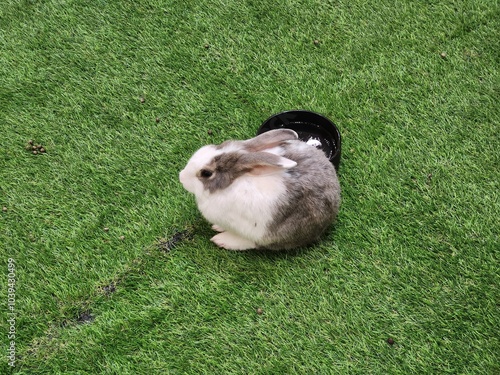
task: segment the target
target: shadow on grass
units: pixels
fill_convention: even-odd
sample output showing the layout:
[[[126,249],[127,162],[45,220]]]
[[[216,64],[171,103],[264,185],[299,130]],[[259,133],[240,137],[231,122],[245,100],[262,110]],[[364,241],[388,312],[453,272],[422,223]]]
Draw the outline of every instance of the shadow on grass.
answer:
[[[208,224],[200,219],[191,226],[181,230],[173,229],[173,235],[159,240],[157,248],[167,253],[176,246],[181,245],[184,241],[193,239],[197,235],[206,237],[207,243],[212,247],[222,252],[226,252],[244,255],[247,259],[255,258],[273,260],[278,260],[302,256],[316,248],[329,238],[334,236],[336,229],[335,225],[330,226],[322,235],[318,240],[308,245],[291,249],[279,250],[253,249],[240,251],[236,250],[227,250],[216,246],[209,241],[214,232],[208,226]],[[204,227],[205,223],[207,228]]]

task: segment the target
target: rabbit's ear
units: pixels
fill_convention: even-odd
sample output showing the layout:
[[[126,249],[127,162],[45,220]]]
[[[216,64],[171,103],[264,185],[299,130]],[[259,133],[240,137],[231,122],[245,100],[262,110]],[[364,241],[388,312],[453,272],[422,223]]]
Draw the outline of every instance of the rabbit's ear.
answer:
[[[241,155],[237,162],[240,168],[247,171],[253,175],[260,175],[274,173],[278,171],[295,167],[297,163],[290,159],[277,155],[266,152],[253,152]]]
[[[298,139],[298,136],[296,132],[290,129],[274,129],[261,134],[251,139],[242,142],[244,149],[250,152],[256,152],[275,147],[276,146],[285,141]]]

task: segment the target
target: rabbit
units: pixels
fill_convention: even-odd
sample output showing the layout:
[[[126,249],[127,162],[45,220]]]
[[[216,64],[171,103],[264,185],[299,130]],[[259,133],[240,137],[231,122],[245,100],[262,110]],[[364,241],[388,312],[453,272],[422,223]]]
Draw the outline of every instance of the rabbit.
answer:
[[[194,194],[200,213],[212,224],[212,229],[219,232],[210,240],[220,247],[230,250],[264,249],[273,250],[286,250],[314,243],[336,218],[340,205],[340,184],[335,169],[322,151],[299,140],[296,131],[282,128],[263,133],[251,139],[242,141],[230,140],[217,145],[207,145],[195,152],[179,175],[180,181],[185,189]]]

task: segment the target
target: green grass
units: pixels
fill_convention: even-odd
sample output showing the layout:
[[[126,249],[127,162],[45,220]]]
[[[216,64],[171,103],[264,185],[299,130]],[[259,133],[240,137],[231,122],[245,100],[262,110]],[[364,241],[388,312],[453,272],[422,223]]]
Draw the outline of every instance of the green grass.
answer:
[[[198,374],[499,374],[500,192],[499,127],[500,7],[497,0],[458,1],[362,0],[347,1],[179,1],[175,0],[109,1],[6,0],[0,10],[0,205],[8,210],[0,212],[1,316],[0,372],[27,374],[137,374],[141,373]],[[337,123],[344,139],[340,177],[344,199],[338,223],[319,245],[289,253],[230,252],[215,248],[209,240],[211,231],[198,212],[193,198],[177,183],[177,174],[193,152],[204,144],[252,137],[262,121],[275,112],[301,107],[323,113]],[[16,260],[16,367],[8,366],[7,259]],[[24,148],[29,138],[45,146],[47,154],[33,155]]]

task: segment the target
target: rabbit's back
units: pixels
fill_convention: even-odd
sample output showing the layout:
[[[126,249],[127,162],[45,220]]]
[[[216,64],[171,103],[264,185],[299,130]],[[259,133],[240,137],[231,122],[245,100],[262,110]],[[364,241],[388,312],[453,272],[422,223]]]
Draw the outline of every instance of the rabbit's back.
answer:
[[[300,141],[290,141],[282,145],[283,151],[282,156],[297,162],[297,166],[288,170],[285,176],[286,193],[275,208],[272,219],[268,226],[264,247],[271,249],[287,249],[305,245],[315,241],[335,219],[338,213],[340,205],[340,187],[337,175],[334,167],[321,151],[312,146]]]

